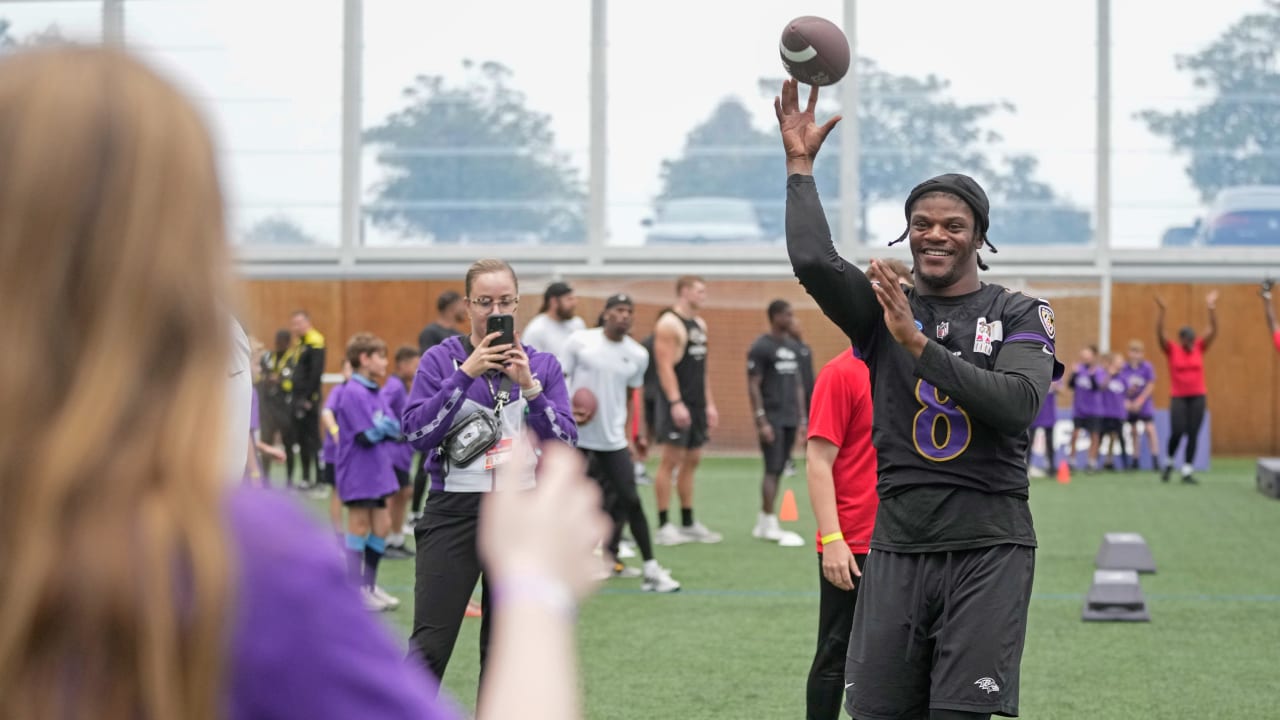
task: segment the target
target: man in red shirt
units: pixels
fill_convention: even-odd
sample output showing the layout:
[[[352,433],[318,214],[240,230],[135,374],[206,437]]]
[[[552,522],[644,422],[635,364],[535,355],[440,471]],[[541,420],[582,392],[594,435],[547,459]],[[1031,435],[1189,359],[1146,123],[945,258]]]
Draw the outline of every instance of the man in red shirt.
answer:
[[[1189,326],[1182,327],[1178,334],[1179,343],[1167,341],[1163,331],[1165,311],[1165,302],[1158,296],[1154,297],[1158,308],[1156,326],[1158,344],[1167,357],[1170,377],[1170,433],[1165,466],[1161,474],[1161,480],[1168,483],[1174,464],[1174,457],[1183,436],[1187,438],[1182,469],[1182,483],[1197,484],[1192,474],[1197,447],[1198,436],[1206,408],[1206,386],[1204,372],[1203,355],[1210,346],[1217,333],[1216,304],[1218,293],[1215,289],[1206,296],[1209,324],[1203,338],[1197,338],[1194,330]]]
[[[1278,351],[1280,349],[1280,326],[1277,322],[1271,302],[1272,295],[1271,291],[1274,284],[1272,279],[1268,278],[1261,282],[1260,296],[1262,297],[1267,323],[1272,336],[1273,343]]]
[[[808,489],[817,524],[820,567],[820,611],[817,649],[807,682],[807,719],[812,720],[834,720],[839,717],[844,690],[844,669],[857,595],[857,583],[868,552],[878,500],[876,493],[877,455],[871,443],[872,415],[869,368],[851,351],[846,351],[823,366],[817,378],[810,406],[807,454]]]

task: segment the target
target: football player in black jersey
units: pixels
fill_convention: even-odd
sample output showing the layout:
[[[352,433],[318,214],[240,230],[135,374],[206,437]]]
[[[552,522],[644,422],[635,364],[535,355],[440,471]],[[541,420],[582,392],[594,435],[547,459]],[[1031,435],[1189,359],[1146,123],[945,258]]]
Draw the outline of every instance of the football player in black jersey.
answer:
[[[1053,312],[1047,302],[979,280],[980,249],[989,249],[989,201],[978,183],[963,174],[940,175],[915,187],[904,204],[912,258],[914,288],[903,289],[896,274],[874,259],[866,275],[836,252],[812,176],[813,160],[838,117],[818,126],[814,116],[818,90],[812,87],[806,108],[800,108],[797,82],[788,79],[775,103],[788,171],[786,222],[787,247],[795,274],[826,315],[848,336],[870,366],[874,409],[873,442],[877,450],[879,508],[855,616],[846,667],[847,709],[858,720],[890,720],[896,718],[971,719],[1017,714],[1019,670],[1033,577],[1035,538],[1029,506],[1026,455],[1029,428],[1060,365],[1055,361]]]

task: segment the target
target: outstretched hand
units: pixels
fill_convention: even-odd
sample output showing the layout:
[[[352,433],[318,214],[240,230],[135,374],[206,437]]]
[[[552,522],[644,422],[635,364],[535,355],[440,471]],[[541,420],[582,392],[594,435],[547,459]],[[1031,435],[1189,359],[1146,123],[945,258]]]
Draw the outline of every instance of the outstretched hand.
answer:
[[[820,126],[816,124],[815,112],[819,91],[817,86],[811,86],[808,101],[804,110],[800,110],[798,83],[794,78],[783,82],[780,95],[775,97],[774,105],[787,160],[787,170],[789,174],[812,174],[813,162],[827,136],[841,119],[839,115],[832,117]]]
[[[896,274],[878,260],[873,259],[867,274],[877,298],[883,309],[885,325],[897,342],[918,358],[923,351],[928,340],[917,326],[907,298]]]

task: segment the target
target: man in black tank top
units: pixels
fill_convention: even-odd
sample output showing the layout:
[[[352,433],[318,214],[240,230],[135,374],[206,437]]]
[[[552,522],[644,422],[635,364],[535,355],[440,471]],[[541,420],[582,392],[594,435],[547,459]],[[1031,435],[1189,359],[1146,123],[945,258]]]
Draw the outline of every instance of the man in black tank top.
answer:
[[[718,425],[718,413],[707,382],[707,333],[705,323],[697,314],[705,299],[706,287],[703,279],[693,276],[681,276],[676,283],[677,300],[673,307],[659,317],[654,331],[653,362],[658,384],[655,402],[654,442],[661,445],[661,461],[654,484],[659,513],[659,528],[654,539],[657,544],[671,545],[689,542],[717,543],[722,537],[695,520],[693,514],[693,490],[694,474],[701,458],[701,448],[708,440],[708,432]],[[682,511],[680,528],[670,524],[668,513],[673,476],[675,476]]]
[[[871,375],[880,504],[859,591],[846,663],[846,709],[857,720],[927,717],[931,720],[987,719],[993,714],[1017,716],[1021,657],[1033,576],[1036,539],[1028,504],[1026,457],[1028,430],[1061,366],[1054,357],[1055,319],[1048,302],[981,281],[979,250],[994,250],[988,237],[990,203],[979,184],[965,175],[945,174],[921,183],[908,195],[905,208],[913,267],[914,288],[902,288],[897,274],[875,259],[866,275],[836,252],[815,186],[812,161],[838,117],[819,127],[814,118],[818,89],[812,88],[806,109],[800,110],[796,81],[786,81],[775,105],[787,158],[786,236],[788,253],[798,280],[865,358]]]

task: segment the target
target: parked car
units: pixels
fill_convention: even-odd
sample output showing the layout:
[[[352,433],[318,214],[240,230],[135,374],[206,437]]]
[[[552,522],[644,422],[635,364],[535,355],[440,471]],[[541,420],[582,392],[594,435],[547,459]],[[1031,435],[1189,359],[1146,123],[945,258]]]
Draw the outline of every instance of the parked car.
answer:
[[[646,244],[695,243],[761,243],[767,239],[752,203],[746,199],[726,197],[686,197],[666,201],[658,205],[655,219],[641,221],[648,229],[645,240]]]
[[[1255,246],[1280,245],[1280,185],[1253,185],[1232,187],[1222,189],[1209,208],[1196,236],[1194,244],[1200,246]]]

